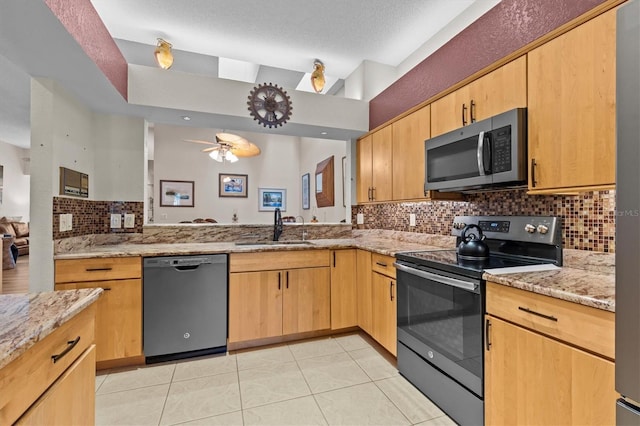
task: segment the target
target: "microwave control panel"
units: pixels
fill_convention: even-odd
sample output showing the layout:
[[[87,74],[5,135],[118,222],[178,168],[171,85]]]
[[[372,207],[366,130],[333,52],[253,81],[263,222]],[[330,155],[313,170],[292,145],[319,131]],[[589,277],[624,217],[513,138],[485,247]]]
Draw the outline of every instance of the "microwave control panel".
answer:
[[[492,165],[493,173],[497,173],[509,171],[512,169],[511,156],[511,126],[506,126],[499,129],[494,130],[491,132],[492,138],[492,148],[493,154]]]

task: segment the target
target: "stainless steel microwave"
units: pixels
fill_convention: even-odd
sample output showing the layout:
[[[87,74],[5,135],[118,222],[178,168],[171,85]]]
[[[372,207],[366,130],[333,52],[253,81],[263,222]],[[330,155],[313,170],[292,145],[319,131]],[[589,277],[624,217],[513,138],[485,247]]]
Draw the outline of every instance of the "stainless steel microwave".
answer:
[[[518,108],[471,124],[457,130],[429,139],[425,141],[425,190],[454,191],[473,191],[503,187],[517,187],[525,185],[527,180],[526,119],[526,108]]]

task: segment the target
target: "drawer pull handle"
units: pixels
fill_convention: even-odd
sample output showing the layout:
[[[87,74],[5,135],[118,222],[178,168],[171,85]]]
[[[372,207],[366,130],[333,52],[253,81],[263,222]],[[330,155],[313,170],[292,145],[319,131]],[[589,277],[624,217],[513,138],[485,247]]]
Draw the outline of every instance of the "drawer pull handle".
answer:
[[[85,268],[86,272],[103,271],[111,271],[112,269],[112,267],[104,267],[102,268]]]
[[[110,291],[113,290],[109,287],[103,287],[103,291]]]
[[[378,262],[375,263],[379,266],[387,268],[385,267],[389,266],[385,263],[376,261]]]
[[[559,319],[553,316],[540,313],[533,311],[528,308],[523,307],[519,306],[518,309],[530,314],[534,315],[553,321],[557,322]]]
[[[52,359],[54,364],[61,359],[69,352],[75,347],[80,340],[80,336],[78,336],[75,340],[67,341],[67,347],[60,353],[56,355],[52,355]]]

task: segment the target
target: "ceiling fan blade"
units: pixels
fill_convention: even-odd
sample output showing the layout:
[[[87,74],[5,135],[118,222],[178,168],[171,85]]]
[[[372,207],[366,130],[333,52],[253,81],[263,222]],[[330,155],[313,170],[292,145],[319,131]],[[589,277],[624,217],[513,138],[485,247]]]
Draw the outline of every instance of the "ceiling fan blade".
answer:
[[[219,146],[220,145],[216,142],[207,141],[199,140],[195,140],[185,139],[182,141],[188,142],[204,144],[213,145]]]
[[[214,151],[220,149],[217,147],[208,147],[210,148],[205,148],[201,151],[204,152],[209,152]]]
[[[258,155],[262,152],[259,147],[252,143],[247,141],[246,143],[240,144],[232,144],[230,151],[238,157],[250,157]]]

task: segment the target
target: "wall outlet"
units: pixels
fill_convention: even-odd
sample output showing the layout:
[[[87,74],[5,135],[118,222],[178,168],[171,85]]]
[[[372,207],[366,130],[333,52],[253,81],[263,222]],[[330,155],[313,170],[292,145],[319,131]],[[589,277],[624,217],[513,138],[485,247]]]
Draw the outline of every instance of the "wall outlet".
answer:
[[[364,217],[363,213],[357,213],[357,224],[364,224]]]
[[[122,226],[122,219],[121,214],[111,214],[110,217],[110,228],[121,228]]]
[[[124,216],[124,228],[134,228],[135,226],[135,214],[125,213]]]
[[[416,226],[416,215],[412,213],[410,214],[409,215],[409,225],[412,227]]]
[[[60,214],[59,219],[60,222],[59,227],[60,232],[72,231],[72,214]]]

